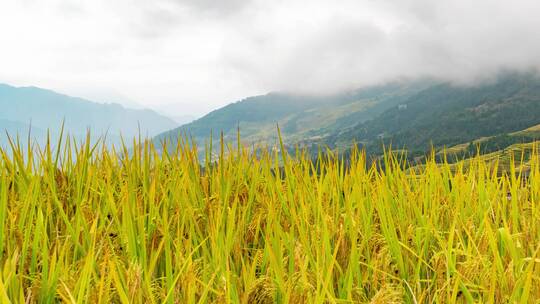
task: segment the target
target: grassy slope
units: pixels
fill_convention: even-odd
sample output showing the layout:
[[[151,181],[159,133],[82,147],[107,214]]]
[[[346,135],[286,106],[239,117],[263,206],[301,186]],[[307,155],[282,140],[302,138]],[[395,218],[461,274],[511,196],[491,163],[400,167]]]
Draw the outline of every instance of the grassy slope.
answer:
[[[540,78],[530,74],[504,74],[494,82],[471,87],[460,87],[445,83],[439,84],[425,82],[411,85],[391,85],[367,89],[334,96],[318,97],[293,96],[282,94],[272,94],[249,98],[217,110],[190,124],[163,134],[156,138],[156,142],[165,138],[175,138],[183,132],[191,134],[202,147],[212,131],[214,139],[219,138],[219,129],[224,131],[225,141],[235,141],[239,126],[244,143],[264,142],[272,145],[277,144],[276,124],[280,125],[285,144],[290,148],[295,144],[308,147],[312,151],[316,151],[318,145],[325,145],[345,152],[353,142],[364,144],[370,154],[381,154],[381,139],[388,146],[407,149],[415,155],[421,155],[431,148],[432,143],[437,149],[446,146],[458,151],[468,146],[471,141],[481,142],[486,141],[488,153],[521,141],[522,137],[532,138],[536,134],[531,130],[521,133],[516,132],[540,123]],[[406,104],[406,109],[399,109],[398,104]],[[453,147],[464,143],[468,145]]]
[[[540,147],[540,142],[532,142],[530,143],[514,144],[501,150],[480,155],[481,156],[476,157],[489,164],[498,168],[499,172],[510,172],[513,164],[517,171],[525,172],[529,172],[531,168],[531,155],[534,155],[533,151],[539,151]],[[474,162],[472,157],[462,162],[465,167],[470,167]],[[459,166],[456,164],[451,165],[454,167]]]
[[[332,146],[349,145],[353,140],[365,143],[375,150],[379,149],[382,135],[386,144],[392,143],[394,147],[405,147],[413,151],[426,151],[433,145],[438,148],[445,146],[451,146],[475,140],[479,138],[515,132],[540,123],[540,79],[531,75],[504,75],[497,82],[475,87],[456,87],[449,84],[443,84],[431,87],[413,96],[406,102],[407,109],[400,110],[396,108],[391,108],[372,120],[361,123],[351,128],[339,131],[327,137],[326,142]]]
[[[525,143],[540,140],[540,124],[527,128],[527,129],[509,133],[504,135],[508,140],[501,144],[498,150],[502,150],[510,146],[514,145],[519,145],[519,143]],[[445,149],[441,149],[438,153],[459,154],[467,151],[472,145],[476,150],[479,146],[483,150],[489,144],[497,141],[498,136],[490,136],[472,140],[471,142],[459,144]],[[497,152],[496,150],[491,152]]]
[[[540,135],[540,124],[533,126],[521,131],[511,133],[511,135],[523,136],[524,135],[533,135],[535,136]]]
[[[222,130],[226,140],[235,140],[239,125],[243,141],[247,143],[259,142],[276,143],[276,124],[279,124],[286,143],[290,144],[301,141],[323,137],[330,133],[342,128],[348,127],[371,118],[389,108],[402,102],[415,93],[426,87],[429,82],[392,83],[391,84],[354,91],[342,94],[316,97],[310,96],[300,96],[275,93],[247,98],[214,111],[203,117],[189,124],[162,134],[156,137],[156,142],[165,139],[174,139],[180,134],[188,134],[192,136],[200,143],[204,143],[213,131],[213,137],[218,138]]]

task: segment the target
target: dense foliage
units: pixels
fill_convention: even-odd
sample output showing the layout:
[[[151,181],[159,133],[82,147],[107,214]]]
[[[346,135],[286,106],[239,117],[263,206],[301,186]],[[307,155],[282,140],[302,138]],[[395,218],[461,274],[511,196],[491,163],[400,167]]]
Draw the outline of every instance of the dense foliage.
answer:
[[[450,84],[442,84],[431,87],[410,98],[406,103],[406,108],[400,109],[396,107],[389,109],[373,119],[359,124],[344,131],[340,131],[328,136],[328,141],[332,146],[339,142],[350,142],[354,139],[365,143],[369,151],[381,152],[379,148],[381,140],[396,147],[404,147],[413,151],[427,151],[433,146],[437,148],[465,143],[483,137],[501,135],[525,129],[540,123],[540,81],[537,76],[529,75],[512,75],[499,78],[497,82],[480,86],[466,87],[460,87]]]
[[[320,144],[345,151],[355,142],[362,145],[369,154],[383,155],[382,145],[408,149],[412,155],[421,155],[433,148],[439,149],[473,141],[483,137],[504,136],[540,124],[540,79],[537,75],[524,73],[505,73],[492,82],[463,85],[433,81],[402,82],[362,89],[343,94],[313,97],[282,94],[271,94],[249,98],[214,111],[198,120],[156,137],[155,144],[166,138],[173,142],[178,135],[188,134],[201,143],[207,142],[213,130],[213,139],[218,139],[221,130],[227,140],[235,140],[237,128],[241,128],[243,138],[251,142],[265,142],[271,144],[276,143],[275,128],[277,122],[283,130],[285,145],[291,150],[298,144],[315,152]],[[492,140],[484,149],[492,151],[502,144],[507,146],[512,143],[496,143]],[[519,142],[517,138],[510,138],[513,143]]]
[[[398,156],[386,155],[383,169],[376,164],[367,167],[364,153],[353,150],[347,167],[332,154],[320,155],[316,164],[299,152],[294,156],[262,151],[255,156],[247,150],[221,146],[218,158],[213,160],[207,152],[204,167],[199,164],[196,148],[180,143],[174,151],[159,155],[149,142],[140,143],[131,153],[128,149],[108,150],[105,146],[77,145],[67,140],[58,154],[49,145],[33,154],[14,145],[11,156],[0,150],[0,297],[2,302],[135,303],[332,303],[336,302],[379,303],[450,303],[457,301],[491,303],[515,302],[527,303],[540,297],[540,162],[536,148],[529,152],[528,178],[520,178],[520,172],[525,166],[511,166],[510,171],[502,174],[481,158],[473,159],[467,167],[429,162],[416,170],[408,170]]]
[[[286,93],[272,93],[264,95],[250,97],[230,104],[214,111],[195,121],[157,136],[154,142],[158,143],[165,139],[171,142],[175,142],[179,134],[188,134],[200,142],[208,141],[211,134],[217,139],[222,131],[226,139],[234,140],[238,127],[240,127],[244,138],[249,138],[256,142],[261,140],[276,139],[275,128],[276,123],[281,125],[286,143],[291,144],[315,136],[319,136],[353,126],[360,122],[370,119],[390,108],[397,105],[430,84],[426,80],[415,82],[394,83],[341,93],[318,96],[302,95]]]

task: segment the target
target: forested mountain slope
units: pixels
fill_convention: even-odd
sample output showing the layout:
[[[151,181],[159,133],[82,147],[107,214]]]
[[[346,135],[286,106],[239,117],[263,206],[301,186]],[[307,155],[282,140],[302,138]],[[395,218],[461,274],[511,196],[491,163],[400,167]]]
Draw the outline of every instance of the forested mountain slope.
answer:
[[[320,96],[308,96],[280,93],[272,93],[265,95],[250,97],[218,109],[195,121],[159,135],[155,140],[159,142],[164,140],[173,141],[180,135],[189,135],[201,144],[208,140],[212,132],[214,138],[218,138],[222,130],[226,140],[235,140],[238,126],[243,141],[249,143],[260,142],[273,143],[277,137],[276,125],[279,124],[284,138],[288,144],[319,138],[372,118],[386,110],[403,102],[413,95],[429,86],[430,82],[426,81],[416,81],[414,82],[399,82],[332,95]]]
[[[339,146],[355,140],[375,149],[382,142],[398,147],[404,147],[413,151],[427,151],[432,145],[436,147],[451,146],[481,138],[519,131],[535,125],[540,124],[540,79],[534,75],[526,74],[513,74],[503,76],[493,83],[468,87],[461,87],[450,84],[439,84],[422,91],[408,99],[403,106],[390,108],[371,120],[359,123],[351,128],[339,130],[325,138],[325,142],[331,146]]]

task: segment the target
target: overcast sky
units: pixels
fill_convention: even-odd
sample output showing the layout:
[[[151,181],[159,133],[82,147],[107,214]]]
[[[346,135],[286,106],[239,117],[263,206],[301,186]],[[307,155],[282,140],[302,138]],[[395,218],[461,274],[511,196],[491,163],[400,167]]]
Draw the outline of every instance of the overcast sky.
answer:
[[[168,111],[172,115],[201,114],[247,96],[274,91],[286,91],[319,94],[359,87],[404,77],[432,76],[466,83],[491,77],[502,69],[528,70],[540,67],[540,0],[393,0],[262,0],[258,1],[228,0],[0,0],[0,82],[16,85],[34,85],[88,98],[142,105]]]

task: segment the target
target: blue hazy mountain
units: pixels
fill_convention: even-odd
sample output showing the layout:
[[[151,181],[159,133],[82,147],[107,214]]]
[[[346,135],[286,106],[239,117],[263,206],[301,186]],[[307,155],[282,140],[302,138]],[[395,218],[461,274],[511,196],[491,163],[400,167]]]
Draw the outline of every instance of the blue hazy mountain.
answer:
[[[67,133],[77,138],[82,138],[86,136],[87,130],[91,130],[92,137],[97,138],[105,134],[109,143],[118,143],[121,135],[127,140],[139,135],[150,137],[177,126],[174,121],[151,110],[129,109],[117,104],[106,104],[94,102],[80,98],[65,95],[52,91],[35,87],[15,87],[0,83],[0,144],[6,144],[6,130],[12,137],[17,134],[21,137],[26,138],[31,125],[31,137],[42,143],[49,129],[52,137],[57,136],[63,122]]]

